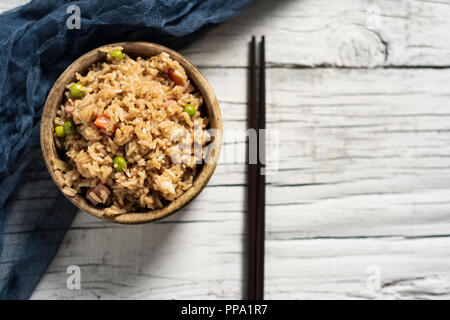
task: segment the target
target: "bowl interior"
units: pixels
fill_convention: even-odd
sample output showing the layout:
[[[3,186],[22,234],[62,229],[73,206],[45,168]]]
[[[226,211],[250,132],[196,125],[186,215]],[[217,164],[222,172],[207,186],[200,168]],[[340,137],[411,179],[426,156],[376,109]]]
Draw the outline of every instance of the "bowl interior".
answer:
[[[92,64],[106,59],[106,54],[99,50],[104,47],[122,46],[127,54],[132,57],[141,57],[145,58],[157,55],[162,52],[167,52],[173,59],[178,61],[185,70],[190,79],[202,95],[204,102],[203,106],[210,120],[209,127],[215,130],[214,138],[211,144],[210,160],[206,163],[202,164],[191,188],[178,198],[160,209],[150,210],[143,212],[132,212],[116,216],[108,216],[104,215],[103,209],[95,207],[86,201],[83,195],[72,197],[65,196],[79,208],[101,219],[118,223],[132,224],[145,223],[166,217],[182,208],[197,196],[207,183],[214,171],[219,157],[222,141],[222,123],[220,109],[214,93],[206,79],[196,67],[180,54],[163,46],[145,42],[124,42],[107,45],[93,50],[80,57],[65,70],[55,83],[48,96],[43,112],[41,122],[41,146],[45,163],[55,183],[62,192],[62,188],[55,176],[53,167],[54,159],[59,158],[54,141],[53,124],[58,108],[61,104],[66,85],[73,81],[76,73],[84,74]]]

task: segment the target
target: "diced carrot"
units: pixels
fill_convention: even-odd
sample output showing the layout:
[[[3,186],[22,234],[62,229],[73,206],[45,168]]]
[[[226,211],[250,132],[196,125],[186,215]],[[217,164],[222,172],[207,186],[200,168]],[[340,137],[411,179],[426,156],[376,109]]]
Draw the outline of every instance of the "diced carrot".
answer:
[[[94,125],[100,129],[106,129],[110,121],[109,117],[103,114],[102,114],[98,116],[97,117],[94,122]]]
[[[172,81],[174,81],[176,85],[183,85],[183,80],[173,69],[169,69],[168,72],[168,74]]]
[[[117,125],[113,125],[111,129],[109,130],[108,131],[108,127],[110,127],[110,121],[109,117],[103,114],[101,114],[95,119],[94,124],[97,128],[102,129],[100,130],[106,134],[110,135],[114,134],[115,131],[117,127]]]

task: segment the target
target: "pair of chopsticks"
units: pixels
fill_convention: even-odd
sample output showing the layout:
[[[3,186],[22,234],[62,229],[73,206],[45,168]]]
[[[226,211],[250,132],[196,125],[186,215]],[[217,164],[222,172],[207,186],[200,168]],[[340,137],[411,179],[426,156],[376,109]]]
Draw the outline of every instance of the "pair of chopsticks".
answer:
[[[259,48],[259,96],[258,93],[257,82],[256,41],[253,35],[250,45],[250,85],[249,108],[249,129],[255,130],[257,138],[256,142],[249,139],[249,161],[252,157],[251,152],[256,153],[257,164],[249,162],[248,169],[248,203],[247,207],[248,211],[248,300],[262,300],[264,292],[264,252],[265,198],[265,175],[261,173],[265,155],[265,139],[264,134],[260,130],[265,129],[265,43],[264,36],[262,36]]]

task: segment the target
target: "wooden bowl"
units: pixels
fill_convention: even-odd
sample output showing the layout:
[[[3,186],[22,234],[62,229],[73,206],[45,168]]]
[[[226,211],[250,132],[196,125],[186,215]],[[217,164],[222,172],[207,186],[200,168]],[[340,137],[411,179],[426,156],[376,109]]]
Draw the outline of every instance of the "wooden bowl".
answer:
[[[61,75],[53,86],[47,98],[42,115],[40,137],[41,147],[47,168],[53,180],[62,193],[62,187],[55,178],[54,165],[54,159],[59,158],[54,141],[54,120],[58,109],[62,102],[64,92],[67,85],[75,80],[75,73],[84,74],[92,64],[106,59],[106,54],[99,49],[106,47],[122,46],[125,53],[132,57],[150,57],[165,52],[169,54],[171,58],[178,61],[185,70],[190,79],[195,85],[204,99],[204,107],[210,120],[209,127],[216,130],[219,134],[215,136],[212,147],[211,160],[203,164],[193,183],[192,187],[178,198],[162,208],[143,212],[132,212],[116,216],[105,216],[104,209],[93,206],[81,194],[74,197],[65,196],[76,206],[94,216],[111,222],[127,224],[136,224],[145,223],[161,219],[172,214],[185,206],[197,196],[206,185],[214,172],[220,153],[222,141],[222,124],[220,108],[212,88],[200,71],[182,55],[168,48],[156,44],[144,42],[123,42],[108,45],[93,50],[83,55],[69,66]]]

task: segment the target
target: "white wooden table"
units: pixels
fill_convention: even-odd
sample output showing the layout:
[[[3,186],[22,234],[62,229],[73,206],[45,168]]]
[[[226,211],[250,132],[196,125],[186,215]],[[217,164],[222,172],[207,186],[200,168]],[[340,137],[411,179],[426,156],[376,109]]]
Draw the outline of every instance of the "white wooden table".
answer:
[[[222,108],[225,130],[246,129],[246,103],[248,42],[252,35],[266,35],[268,67],[267,74],[268,128],[280,130],[280,168],[278,173],[267,177],[266,299],[371,298],[450,298],[450,1],[412,0],[286,0],[282,1],[260,0],[254,2],[242,15],[214,29],[182,53],[199,66],[214,87]],[[100,221],[84,213],[78,214],[59,251],[32,297],[36,299],[191,299],[240,299],[245,287],[243,260],[245,253],[245,165],[243,159],[224,157],[208,186],[192,204],[181,212],[159,223],[137,226],[121,226]],[[80,266],[82,274],[81,290],[66,289],[66,267],[74,264]],[[224,145],[224,154],[231,154],[232,147],[244,154],[245,145],[243,140],[236,144]],[[28,1],[11,0],[0,3],[0,8],[5,10]],[[374,285],[378,274],[382,285],[379,291]]]

